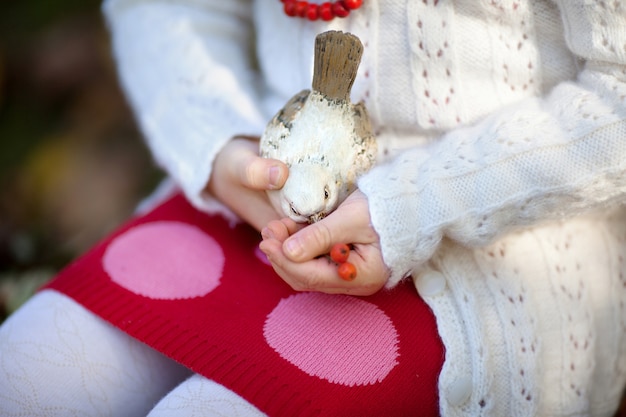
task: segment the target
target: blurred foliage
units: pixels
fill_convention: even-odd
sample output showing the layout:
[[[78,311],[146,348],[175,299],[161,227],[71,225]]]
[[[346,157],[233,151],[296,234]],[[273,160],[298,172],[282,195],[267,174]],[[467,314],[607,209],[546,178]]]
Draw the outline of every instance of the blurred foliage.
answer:
[[[160,172],[154,167],[118,85],[107,32],[100,11],[100,2],[92,0],[57,0],[21,2],[8,0],[0,3],[0,321],[31,295],[33,291],[73,258],[85,250],[131,214],[136,204],[161,178]]]

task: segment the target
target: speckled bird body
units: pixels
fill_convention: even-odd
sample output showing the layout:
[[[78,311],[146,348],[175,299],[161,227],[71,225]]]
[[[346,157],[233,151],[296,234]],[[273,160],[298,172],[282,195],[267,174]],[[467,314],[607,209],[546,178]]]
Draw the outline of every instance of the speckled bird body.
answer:
[[[332,212],[356,187],[356,180],[375,164],[377,148],[368,113],[363,103],[353,104],[348,97],[361,56],[362,47],[356,36],[339,32],[325,32],[316,39],[316,63],[312,90],[305,90],[294,96],[276,115],[267,126],[260,143],[261,156],[281,160],[289,167],[289,176],[283,188],[267,192],[276,210],[298,222],[316,222]]]

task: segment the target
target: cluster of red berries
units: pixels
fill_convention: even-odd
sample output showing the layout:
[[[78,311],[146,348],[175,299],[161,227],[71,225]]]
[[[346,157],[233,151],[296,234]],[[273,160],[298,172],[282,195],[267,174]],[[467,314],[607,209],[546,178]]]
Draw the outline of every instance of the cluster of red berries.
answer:
[[[320,4],[310,3],[308,1],[294,0],[281,0],[284,4],[284,10],[285,14],[291,17],[299,17],[306,18],[313,21],[320,19],[325,21],[329,21],[336,17],[344,18],[348,16],[351,10],[358,9],[362,4],[362,0],[339,0],[332,2],[325,2]]]
[[[350,247],[346,244],[342,243],[338,243],[333,246],[329,254],[331,259],[338,264],[338,275],[343,279],[347,281],[351,281],[355,279],[357,274],[355,265],[347,261],[350,253]]]

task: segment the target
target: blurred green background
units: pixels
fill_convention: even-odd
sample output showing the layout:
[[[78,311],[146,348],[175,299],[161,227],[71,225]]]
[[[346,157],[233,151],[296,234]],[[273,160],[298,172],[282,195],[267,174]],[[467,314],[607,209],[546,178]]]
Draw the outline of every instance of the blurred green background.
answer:
[[[130,215],[138,201],[157,183],[161,176],[154,166],[118,85],[105,24],[100,13],[100,2],[93,0],[41,0],[20,2],[8,0],[0,3],[0,322],[66,263],[82,252]]]

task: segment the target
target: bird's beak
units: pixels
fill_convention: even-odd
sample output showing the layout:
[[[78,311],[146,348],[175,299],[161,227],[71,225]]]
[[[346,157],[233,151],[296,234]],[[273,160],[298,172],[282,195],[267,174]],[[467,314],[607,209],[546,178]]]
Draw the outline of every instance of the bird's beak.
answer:
[[[320,212],[309,216],[308,221],[309,224],[311,224],[319,221],[326,217],[326,213],[324,212]]]

